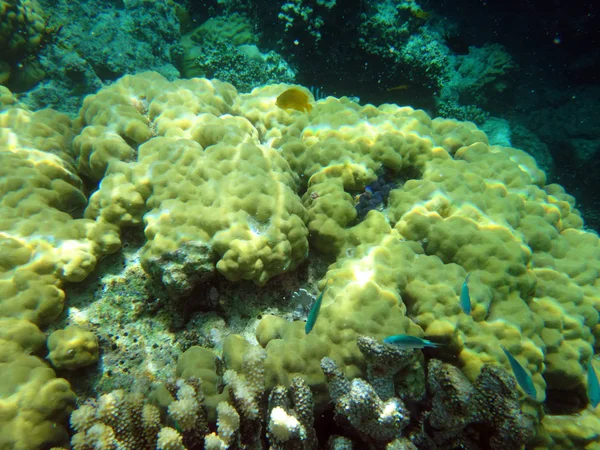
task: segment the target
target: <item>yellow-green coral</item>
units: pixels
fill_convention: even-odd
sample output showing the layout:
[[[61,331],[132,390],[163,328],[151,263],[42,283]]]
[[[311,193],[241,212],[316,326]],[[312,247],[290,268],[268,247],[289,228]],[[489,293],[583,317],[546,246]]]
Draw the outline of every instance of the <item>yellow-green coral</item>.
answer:
[[[369,244],[355,248],[353,257],[340,258],[336,264],[330,268],[326,278],[331,280],[322,304],[320,315],[310,335],[305,335],[303,322],[289,323],[282,319],[272,316],[265,317],[259,324],[257,331],[257,340],[267,351],[266,370],[269,387],[278,384],[288,385],[294,376],[303,376],[321,396],[325,391],[324,378],[320,365],[321,358],[328,356],[337,361],[352,379],[364,373],[366,364],[356,344],[358,335],[369,335],[381,339],[390,335],[403,333],[421,336],[423,331],[405,315],[406,308],[398,294],[399,283],[404,277],[396,275],[395,270],[411,264],[420,250],[417,245],[401,241],[397,234],[388,229],[388,233],[375,245]]]
[[[73,134],[69,118],[50,109],[34,113],[14,108],[0,113],[0,178],[0,227],[3,231],[0,241],[2,258],[0,288],[0,316],[24,318],[38,324],[47,324],[54,320],[62,310],[64,294],[60,289],[61,281],[81,281],[95,266],[98,256],[118,250],[120,241],[110,226],[87,220],[73,220],[69,212],[82,208],[86,202],[82,182],[74,172],[70,143]]]
[[[126,77],[85,103],[81,117],[89,125],[77,140],[83,161],[92,161],[96,154],[104,155],[118,136],[122,136],[119,146],[129,137],[131,152],[111,151],[98,159],[103,162],[95,173],[101,175],[108,162],[108,173],[90,202],[85,216],[121,226],[134,225],[144,221],[147,240],[141,262],[148,273],[159,273],[167,287],[175,294],[187,292],[194,282],[186,280],[192,266],[193,277],[209,276],[214,267],[230,280],[248,279],[262,285],[275,275],[294,269],[306,256],[308,249],[303,207],[295,192],[299,181],[283,157],[274,149],[259,142],[257,132],[245,118],[227,115],[233,108],[234,88],[228,84],[195,79],[170,83],[151,74]],[[115,96],[128,102],[146,101],[145,115],[131,107],[127,107],[133,114],[123,117],[116,116],[114,123],[107,123],[102,104]],[[134,139],[129,130],[138,129],[145,132],[151,128],[157,136],[152,138],[144,132]],[[129,154],[137,154],[137,161],[125,165]],[[85,133],[89,128],[100,133]],[[150,89],[147,79],[154,81]],[[174,280],[174,273],[182,274]]]
[[[0,256],[0,331],[3,388],[1,409],[6,412],[0,419],[0,448],[37,449],[64,442],[66,438],[65,422],[75,400],[66,380],[58,379],[48,365],[29,353],[39,351],[46,338],[37,327],[46,325],[57,319],[63,309],[65,295],[61,286],[68,281],[81,281],[93,270],[99,257],[119,249],[120,243],[115,227],[84,219],[73,219],[71,213],[82,209],[87,202],[82,183],[74,169],[75,160],[71,143],[74,134],[71,120],[65,115],[49,109],[33,113],[15,106],[0,112]]]
[[[0,339],[0,405],[2,412],[0,420],[0,449],[33,449],[46,448],[68,442],[67,426],[68,416],[75,406],[75,395],[71,390],[68,382],[61,378],[56,378],[54,371],[38,358],[25,354],[20,346],[13,342]]]
[[[228,391],[219,392],[219,377],[217,363],[217,357],[212,350],[197,346],[193,346],[184,352],[178,359],[176,371],[177,376],[183,379],[187,379],[191,377],[196,377],[202,379],[202,386],[205,397],[205,404],[208,410],[208,416],[214,421],[217,405],[222,401],[226,400],[228,396]]]
[[[0,84],[10,84],[12,88],[20,90],[28,89],[37,83],[45,76],[45,72],[37,61],[28,58],[41,46],[49,31],[46,27],[46,20],[36,0],[0,0],[0,47],[2,51],[0,58]]]
[[[321,357],[330,356],[349,377],[363,376],[367,367],[355,339],[364,334],[380,339],[388,335],[407,333],[445,343],[444,354],[453,357],[467,377],[474,381],[485,363],[511,368],[500,347],[504,346],[531,372],[541,402],[545,392],[566,392],[585,403],[585,366],[600,335],[598,276],[600,269],[600,240],[585,230],[572,198],[557,185],[549,185],[533,159],[520,150],[490,145],[485,134],[469,123],[430,118],[422,111],[390,105],[358,105],[346,99],[329,98],[315,103],[311,111],[284,110],[276,106],[276,97],[291,86],[265,86],[243,95],[226,83],[201,79],[169,82],[155,73],[125,77],[86,100],[77,123],[82,129],[71,148],[71,122],[52,113],[26,113],[15,107],[0,114],[3,167],[2,222],[10,232],[2,238],[2,294],[0,316],[44,324],[54,320],[62,307],[61,281],[79,281],[91,271],[98,257],[119,247],[116,229],[144,225],[147,241],[142,254],[142,266],[180,296],[217,270],[230,280],[250,279],[259,285],[298,266],[307,256],[309,242],[333,261],[322,281],[331,280],[314,330],[307,336],[302,325],[268,314],[259,324],[255,336],[266,351],[265,378],[268,388],[301,374],[313,388],[321,405],[326,399]],[[354,196],[384,172],[398,183],[383,211],[372,211],[358,224]],[[558,417],[545,417],[541,423],[556,441],[547,448],[573,448],[594,438],[588,429],[564,426]],[[241,366],[246,344],[231,336],[223,347],[224,359],[231,367]],[[465,315],[459,306],[459,292],[469,272],[473,314]],[[74,168],[101,184],[87,204]],[[19,343],[21,353],[38,345],[35,339],[28,343],[14,321],[15,332],[5,335]],[[217,378],[213,354],[207,350],[195,357],[206,364],[211,378]],[[540,405],[523,396],[523,404],[528,413],[542,421]],[[84,220],[72,220],[67,211],[68,205],[87,206]],[[177,373],[183,376],[187,365],[195,367],[192,356],[184,357]],[[40,130],[30,123],[47,121],[56,124]],[[34,221],[22,220],[23,212],[39,216]],[[581,412],[587,423],[595,423],[591,414]]]
[[[42,348],[46,340],[46,337],[42,331],[34,324],[27,320],[8,317],[0,317],[0,339],[18,344],[27,353],[32,353],[36,352]]]
[[[257,330],[258,341],[267,348],[267,380],[274,385],[302,372],[318,388],[323,380],[318,362],[321,356],[333,356],[352,377],[364,372],[364,364],[354,341],[360,333],[380,337],[405,331],[446,340],[472,381],[484,363],[501,364],[510,369],[499,347],[504,344],[529,369],[538,388],[580,389],[584,382],[583,362],[589,357],[598,327],[597,294],[594,286],[598,251],[598,237],[584,231],[572,199],[556,186],[545,186],[545,178],[533,159],[520,150],[489,145],[486,135],[472,124],[443,119],[430,119],[424,112],[392,105],[360,106],[345,99],[330,98],[315,103],[311,112],[277,109],[276,97],[290,87],[285,85],[265,86],[240,96],[229,86],[203,80],[168,83],[151,74],[127,77],[107,89],[136,111],[112,124],[109,119],[101,119],[102,125],[117,132],[137,156],[137,162],[126,162],[131,156],[103,158],[109,170],[85,215],[122,226],[145,222],[148,240],[143,261],[150,272],[154,263],[180,268],[190,261],[175,258],[174,252],[204,254],[191,262],[209,271],[212,261],[229,280],[250,279],[262,285],[271,277],[294,267],[306,256],[306,224],[313,247],[338,257],[326,277],[333,279],[313,336],[303,336],[301,324],[289,324],[275,317],[265,317]],[[371,213],[358,225],[352,194],[363,190],[383,169],[393,174],[402,185],[391,193],[386,211]],[[473,314],[462,315],[457,296],[467,272],[472,272]],[[102,105],[87,100],[81,117],[93,127],[98,118],[108,118]],[[157,134],[141,144],[126,131],[137,127]],[[108,132],[97,134],[91,145],[116,136]],[[574,260],[578,247],[587,248],[586,261]],[[300,205],[293,192],[306,188]]]
[[[296,373],[303,372],[317,389],[322,383],[317,361],[326,354],[338,359],[351,377],[362,373],[360,356],[355,349],[355,337],[362,333],[382,337],[387,333],[385,322],[374,329],[372,316],[393,320],[406,320],[410,327],[419,326],[428,337],[446,341],[471,379],[475,378],[484,363],[500,364],[511,370],[499,347],[504,344],[529,369],[540,392],[547,388],[581,393],[585,384],[584,369],[598,331],[598,293],[595,287],[599,252],[597,236],[584,231],[572,198],[555,185],[545,186],[545,177],[533,159],[520,150],[489,145],[486,136],[473,125],[444,119],[430,120],[424,113],[389,105],[360,107],[330,98],[317,104],[310,114],[292,113],[274,121],[267,107],[249,99],[256,107],[248,111],[261,136],[277,145],[308,188],[302,200],[308,212],[308,226],[314,246],[339,257],[325,277],[333,279],[314,335],[302,336],[301,326],[270,316],[264,318],[257,329],[258,342],[267,348],[267,378],[271,383],[286,382]],[[372,211],[363,223],[353,226],[355,215],[350,192],[362,190],[382,167],[393,171],[404,184],[392,192],[384,215]],[[473,272],[472,285],[473,316],[464,316],[459,307],[458,294],[467,272]],[[388,291],[400,295],[402,308],[386,315],[369,310],[376,297],[382,307]],[[388,251],[401,256],[398,246],[413,255],[407,260],[390,260],[382,264],[363,256]],[[396,279],[391,286],[379,281],[380,273],[393,272]],[[341,263],[355,268],[338,274]],[[356,310],[362,311],[358,322],[351,318]],[[407,325],[397,326],[397,332],[407,331]],[[258,89],[251,96],[262,95]],[[577,257],[584,250],[586,258]]]
[[[91,332],[77,326],[71,325],[62,330],[57,330],[50,334],[47,343],[49,353],[48,357],[55,368],[72,370],[87,366],[96,362],[99,356],[98,338]]]

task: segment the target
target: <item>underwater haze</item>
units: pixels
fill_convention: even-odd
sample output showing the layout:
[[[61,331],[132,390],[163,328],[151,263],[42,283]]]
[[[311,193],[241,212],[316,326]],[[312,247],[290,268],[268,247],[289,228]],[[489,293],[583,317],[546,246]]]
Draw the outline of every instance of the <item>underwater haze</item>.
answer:
[[[163,450],[230,449],[317,450],[590,449],[600,446],[600,199],[597,194],[600,175],[600,33],[597,3],[585,1],[270,0],[0,0],[0,450]]]

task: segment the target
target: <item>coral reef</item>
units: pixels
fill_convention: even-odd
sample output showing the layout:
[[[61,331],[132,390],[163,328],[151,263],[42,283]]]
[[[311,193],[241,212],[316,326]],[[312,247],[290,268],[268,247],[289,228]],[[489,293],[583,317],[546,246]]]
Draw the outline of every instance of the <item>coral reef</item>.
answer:
[[[74,132],[70,119],[65,115],[49,109],[33,113],[14,105],[0,113],[0,215],[2,261],[0,268],[0,316],[2,320],[2,338],[11,340],[1,342],[3,379],[2,409],[6,411],[0,424],[2,430],[0,447],[26,449],[40,448],[65,442],[67,438],[65,423],[75,403],[75,397],[66,380],[56,377],[54,371],[36,356],[30,355],[32,351],[39,352],[44,337],[38,327],[47,326],[58,318],[63,309],[65,296],[62,286],[67,282],[81,281],[92,271],[100,257],[118,250],[120,243],[118,236],[108,227],[87,219],[73,219],[72,212],[81,211],[87,201],[82,182],[76,173],[74,155],[71,144]]]
[[[364,441],[389,441],[401,436],[404,429],[409,424],[409,413],[402,401],[396,398],[390,398],[384,401],[380,398],[371,385],[358,378],[349,381],[338,368],[333,360],[329,358],[323,358],[321,365],[326,377],[330,394],[335,406],[336,421],[343,427],[346,423],[361,435]]]
[[[317,449],[317,442],[313,422],[313,403],[311,390],[302,378],[295,378],[289,390],[280,385],[272,390],[267,400],[264,389],[264,351],[253,346],[245,356],[239,373],[230,369],[222,375],[224,395],[216,405],[204,395],[206,384],[196,377],[184,378],[160,386],[147,398],[138,393],[129,393],[119,390],[101,396],[96,400],[89,400],[78,408],[71,416],[71,426],[76,432],[71,441],[74,450],[121,448],[138,450],[159,448],[214,449],[263,448],[262,440],[267,437],[273,449]],[[203,378],[210,379],[209,372],[214,369],[206,368],[206,361],[195,360],[199,365],[191,372],[202,373]],[[216,432],[210,432],[207,418],[216,412]],[[209,350],[197,348],[196,353],[203,353],[202,359],[209,354]],[[189,353],[187,359],[193,358]]]
[[[3,0],[0,4],[0,46],[4,50],[3,58],[10,58],[21,57],[34,51],[42,42],[46,26],[45,20],[41,11],[36,3],[29,0]]]
[[[366,378],[381,399],[386,400],[397,395],[404,400],[422,400],[425,394],[425,375],[423,369],[423,356],[421,352],[403,350],[399,348],[381,343],[370,337],[359,336],[357,340],[357,346],[365,358],[367,365]]]
[[[234,106],[235,90],[230,84],[197,79],[170,83],[156,73],[137,77],[127,77],[93,97],[88,97],[82,110],[82,119],[87,126],[74,144],[82,150],[82,161],[94,176],[101,176],[110,160],[127,162],[136,152],[126,140],[137,146],[137,161],[104,178],[100,189],[92,197],[85,217],[100,217],[102,221],[121,226],[131,226],[146,221],[147,246],[142,257],[142,264],[147,271],[158,276],[174,296],[188,294],[195,284],[211,276],[215,268],[230,280],[248,279],[262,285],[271,277],[295,268],[306,256],[308,243],[303,219],[305,212],[294,192],[297,186],[297,177],[289,171],[287,162],[273,149],[260,145],[256,131],[246,118],[222,116],[244,105]],[[183,101],[186,97],[190,112],[197,111],[205,101],[205,111],[192,127],[172,114],[171,104],[187,115]],[[118,99],[127,115],[106,117],[103,106]],[[181,213],[177,219],[161,213],[166,208]],[[106,125],[119,127],[122,137],[110,132]],[[204,146],[190,139],[181,139],[186,135],[199,138]],[[116,187],[122,200],[115,202],[113,191]],[[146,91],[150,86],[157,96],[153,99]],[[162,164],[163,174],[159,176],[157,163]],[[164,90],[170,88],[180,100]],[[168,135],[151,138],[155,132]],[[151,127],[147,114],[155,118]],[[184,190],[188,191],[187,197],[180,195]],[[175,182],[176,178],[182,181],[179,187]],[[169,158],[170,164],[159,163]],[[127,170],[127,180],[121,170]]]
[[[74,450],[101,449],[118,448],[135,450],[152,449],[178,449],[189,448],[200,441],[204,434],[208,431],[205,414],[202,408],[203,396],[200,379],[191,378],[185,381],[179,380],[170,387],[175,396],[167,406],[167,423],[172,423],[177,429],[162,424],[160,407],[148,402],[141,394],[129,393],[119,390],[105,394],[80,406],[71,416],[71,425],[75,432],[71,441]]]
[[[359,434],[363,442],[368,443],[374,448],[382,448],[382,443],[388,443],[387,448],[404,448],[399,445],[415,445],[418,449],[464,448],[518,449],[530,442],[534,432],[531,419],[521,412],[514,380],[503,371],[491,366],[485,366],[475,383],[471,384],[457,368],[435,359],[429,360],[427,388],[428,399],[424,402],[415,398],[406,390],[398,389],[413,406],[410,411],[398,397],[382,400],[370,384],[360,379],[348,380],[330,358],[325,358],[320,362],[326,377],[330,394],[335,406],[336,422],[342,427]],[[418,427],[404,431],[414,415],[414,411],[419,411]],[[385,358],[399,365],[407,358],[396,351],[396,357]],[[420,409],[415,407],[415,402],[422,402]]]
[[[308,336],[301,321],[290,322],[265,308],[252,312],[257,346],[232,333],[224,340],[201,337],[217,348],[190,347],[181,357],[173,375],[185,381],[167,383],[166,421],[153,428],[151,446],[179,448],[197,445],[257,448],[267,434],[276,448],[314,447],[315,434],[308,410],[325,411],[333,398],[340,427],[358,441],[402,448],[406,434],[420,438],[424,445],[483,442],[494,448],[516,448],[529,442],[553,448],[551,430],[560,442],[578,443],[590,439],[543,416],[541,401],[567,395],[585,407],[585,365],[599,336],[597,280],[600,240],[585,230],[573,198],[558,185],[546,185],[545,176],[531,157],[519,150],[492,144],[474,124],[429,117],[424,111],[388,104],[377,107],[331,97],[316,101],[306,88],[281,84],[264,86],[242,95],[231,84],[205,79],[169,81],[155,72],[125,77],[86,99],[76,122],[52,109],[31,113],[13,105],[0,112],[2,248],[0,317],[9,329],[1,335],[11,340],[11,359],[43,367],[47,383],[62,387],[62,400],[53,402],[54,435],[24,448],[63,443],[64,421],[74,402],[66,385],[42,361],[25,353],[44,346],[38,327],[54,323],[64,308],[64,284],[80,282],[94,270],[99,259],[118,250],[129,229],[144,230],[140,263],[152,282],[161,283],[169,295],[159,301],[184,303],[219,278],[223,283],[246,280],[264,287],[306,262],[309,250],[323,253],[331,262],[317,286],[328,286],[316,324]],[[359,222],[352,194],[364,191],[383,172],[395,185],[381,209],[370,210]],[[98,438],[123,443],[144,427],[120,431],[103,420],[79,431],[82,449]],[[537,402],[525,396],[515,384],[501,346],[506,347],[530,373],[540,395]],[[401,352],[380,343],[384,337],[403,333],[445,344],[422,352]],[[312,107],[301,111],[277,107],[277,96],[291,88],[305,93]],[[133,326],[89,321],[103,345],[117,344],[106,329],[133,330]],[[470,316],[460,310],[459,293],[468,272],[473,306]],[[143,405],[123,391],[106,403],[133,402],[140,412]],[[80,176],[99,185],[88,201]],[[214,435],[198,424],[220,423]],[[420,404],[424,414],[411,414],[410,405]],[[16,414],[26,415],[27,405],[20,402]],[[164,350],[170,358],[186,348]],[[433,360],[453,361],[456,367],[440,365]],[[336,437],[331,444],[342,447],[347,441]],[[19,379],[14,395],[27,383]],[[427,382],[422,368],[429,363]]]
[[[449,63],[439,81],[440,91],[436,98],[439,114],[444,117],[452,117],[464,120],[471,120],[481,125],[489,116],[487,109],[491,103],[506,91],[511,86],[510,75],[517,69],[517,65],[502,46],[496,44],[479,47],[471,47],[466,55],[457,55],[449,59]]]
[[[521,413],[515,379],[496,367],[485,365],[474,384],[470,383],[456,367],[436,360],[430,360],[428,368],[428,391],[432,398],[431,410],[425,413],[421,420],[421,431],[413,440],[419,448],[428,449],[458,447],[468,448],[517,449],[530,442],[534,433],[533,419]]]
[[[75,449],[100,448],[200,448],[217,449],[264,448],[262,441],[266,438],[273,449],[297,449],[310,450],[319,448],[314,423],[314,404],[311,390],[302,377],[293,378],[289,389],[279,385],[270,390],[268,401],[264,387],[264,351],[252,346],[242,361],[240,372],[228,369],[223,376],[224,390],[229,396],[216,405],[216,432],[209,432],[206,416],[206,404],[199,378],[180,379],[167,385],[166,397],[152,395],[149,402],[140,395],[115,391],[83,405],[71,415],[71,425],[78,432],[71,441]],[[350,381],[330,357],[320,361],[334,407],[338,436],[330,441],[329,448],[361,448],[354,445],[372,448],[401,449],[453,447],[504,449],[519,449],[533,437],[532,419],[521,413],[515,381],[500,368],[485,366],[475,383],[471,384],[456,367],[434,359],[429,361],[427,388],[428,397],[419,394],[418,398],[401,384],[395,387],[413,407],[409,410],[399,398],[394,397],[382,400],[370,383],[358,378]],[[394,350],[369,338],[362,338],[361,346],[381,363],[387,361],[398,367],[406,366],[409,360],[414,360],[414,353]],[[422,362],[414,362],[415,369],[423,373]]]

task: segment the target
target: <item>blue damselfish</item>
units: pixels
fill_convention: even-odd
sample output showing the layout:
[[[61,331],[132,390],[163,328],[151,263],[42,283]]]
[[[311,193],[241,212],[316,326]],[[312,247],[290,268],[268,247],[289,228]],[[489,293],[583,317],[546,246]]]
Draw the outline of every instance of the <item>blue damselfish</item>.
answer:
[[[588,363],[587,384],[587,389],[588,397],[593,408],[596,408],[600,401],[600,387],[598,378],[596,373],[594,369],[592,361],[593,357],[591,357]]]
[[[468,285],[468,282],[471,274],[469,273],[466,277],[461,289],[460,298],[460,304],[462,309],[465,314],[469,315],[471,312],[471,303]]]
[[[527,371],[523,367],[508,351],[503,345],[501,347],[508,359],[512,369],[515,377],[519,385],[527,395],[536,400],[537,394],[531,377]]]
[[[318,297],[312,307],[309,313],[305,327],[305,333],[308,335],[313,328],[315,324],[318,317],[323,297],[328,285],[329,281],[328,279],[323,290]]]
[[[396,346],[405,349],[421,349],[426,347],[430,347],[434,348],[443,344],[438,344],[425,339],[420,338],[413,336],[403,334],[386,337],[383,341],[384,343]]]

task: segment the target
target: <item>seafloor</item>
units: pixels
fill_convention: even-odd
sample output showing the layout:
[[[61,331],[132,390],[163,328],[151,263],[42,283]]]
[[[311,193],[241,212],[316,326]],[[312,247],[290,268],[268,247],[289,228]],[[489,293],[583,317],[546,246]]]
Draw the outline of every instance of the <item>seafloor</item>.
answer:
[[[529,1],[516,4],[398,0],[184,1],[162,0],[0,0],[0,450],[359,449],[600,449],[600,364],[597,359],[600,330],[600,205],[597,182],[600,172],[600,104],[598,7],[594,3]]]

